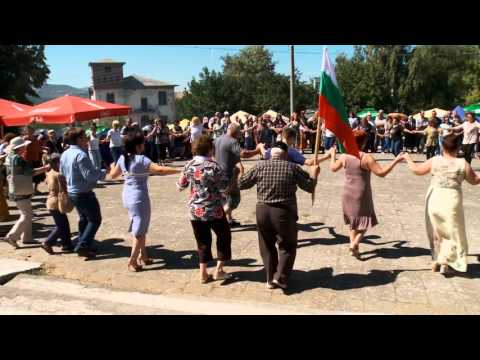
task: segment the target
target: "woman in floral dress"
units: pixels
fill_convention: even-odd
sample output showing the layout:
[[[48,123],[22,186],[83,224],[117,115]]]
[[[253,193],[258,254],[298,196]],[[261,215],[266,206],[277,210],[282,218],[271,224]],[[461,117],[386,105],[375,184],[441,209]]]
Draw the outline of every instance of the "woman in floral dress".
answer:
[[[208,262],[213,260],[211,248],[212,242],[212,230],[216,233],[217,240],[216,244],[217,250],[217,266],[213,276],[213,280],[224,280],[230,276],[224,270],[225,261],[231,260],[231,231],[223,209],[225,193],[228,189],[229,180],[219,165],[211,159],[213,151],[212,141],[208,135],[203,135],[193,143],[194,158],[186,164],[183,172],[177,183],[178,189],[183,190],[190,186],[191,190],[189,202],[190,218],[197,244],[200,266],[200,280],[203,284],[209,282],[212,278],[207,271]]]

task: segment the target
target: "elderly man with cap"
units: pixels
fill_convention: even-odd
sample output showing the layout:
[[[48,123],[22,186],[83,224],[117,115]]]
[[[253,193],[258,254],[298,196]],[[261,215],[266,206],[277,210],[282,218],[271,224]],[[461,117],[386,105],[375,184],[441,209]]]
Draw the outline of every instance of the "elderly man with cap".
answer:
[[[311,194],[315,189],[320,169],[318,165],[309,167],[307,173],[297,164],[287,161],[288,146],[280,141],[272,150],[271,155],[272,159],[259,162],[239,179],[239,189],[244,190],[257,185],[257,199],[256,212],[260,253],[264,264],[268,289],[279,287],[283,289],[287,288],[289,276],[293,268],[296,255],[298,231],[297,227],[298,213],[296,195],[297,187]],[[278,244],[278,252],[275,245]]]
[[[261,153],[261,145],[259,144],[255,150],[242,150],[238,139],[241,133],[241,129],[239,123],[233,122],[227,127],[227,133],[221,136],[215,140],[215,159],[225,173],[230,182],[229,190],[227,192],[227,200],[225,208],[226,217],[231,227],[240,226],[239,222],[233,220],[232,215],[232,211],[236,209],[240,202],[240,192],[237,185],[237,180],[238,176],[243,174],[244,170],[241,162],[241,158],[250,158]]]
[[[46,172],[50,167],[45,166],[33,169],[30,162],[26,161],[27,151],[27,146],[31,143],[27,140],[25,140],[21,137],[17,137],[11,140],[6,150],[7,154],[6,164],[9,195],[10,201],[14,201],[20,213],[20,217],[5,237],[4,240],[13,246],[18,247],[17,242],[20,238],[24,244],[40,244],[32,238],[32,215],[31,199],[34,193],[32,177]]]

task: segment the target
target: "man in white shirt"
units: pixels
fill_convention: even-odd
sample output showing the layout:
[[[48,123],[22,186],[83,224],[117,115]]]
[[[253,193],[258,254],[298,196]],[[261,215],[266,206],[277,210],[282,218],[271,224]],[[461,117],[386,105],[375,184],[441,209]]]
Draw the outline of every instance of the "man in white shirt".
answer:
[[[428,125],[428,120],[425,118],[424,111],[420,111],[420,118],[416,119],[416,130],[419,131],[424,130]],[[423,135],[418,135],[416,145],[417,149],[417,153],[423,153],[423,151],[425,140],[425,136]]]

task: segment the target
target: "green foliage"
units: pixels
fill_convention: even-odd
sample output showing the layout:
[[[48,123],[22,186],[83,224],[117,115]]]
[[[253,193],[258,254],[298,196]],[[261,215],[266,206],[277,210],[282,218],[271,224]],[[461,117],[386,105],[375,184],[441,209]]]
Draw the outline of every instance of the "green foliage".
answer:
[[[50,72],[45,61],[44,46],[20,45],[0,45],[0,98],[12,100],[22,103],[31,104],[30,98],[39,96],[35,90],[41,87],[47,79]]]
[[[367,107],[383,108],[387,111],[400,111],[409,113],[436,107],[450,109],[457,105],[480,101],[480,46],[436,45],[425,45],[414,47],[403,45],[369,45],[367,46],[355,46],[354,53],[351,58],[341,55],[337,57],[336,62],[337,80],[346,104],[347,108],[357,111],[362,108]]]
[[[211,114],[217,111],[227,110],[231,112],[242,110],[254,114],[259,114],[269,109],[273,109],[285,114],[289,114],[289,97],[290,81],[289,77],[275,72],[275,64],[272,59],[272,54],[263,46],[247,46],[236,55],[229,55],[222,58],[224,63],[222,72],[211,71],[204,67],[198,79],[193,78],[189,85],[189,89],[183,98],[177,101],[177,113],[179,118],[190,118],[195,115]],[[314,106],[315,96],[315,91],[312,86],[298,80],[301,75],[297,72],[295,87],[295,102],[298,109]]]

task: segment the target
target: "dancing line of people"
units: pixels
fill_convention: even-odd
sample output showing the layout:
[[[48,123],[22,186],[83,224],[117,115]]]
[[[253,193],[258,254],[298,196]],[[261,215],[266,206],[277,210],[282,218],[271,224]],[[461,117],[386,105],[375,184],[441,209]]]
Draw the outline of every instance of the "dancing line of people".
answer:
[[[257,185],[256,215],[260,252],[266,273],[266,285],[268,289],[279,288],[286,289],[295,262],[298,232],[297,227],[298,214],[296,194],[297,188],[310,193],[315,191],[321,163],[330,159],[330,171],[335,172],[343,169],[345,174],[342,202],[344,221],[350,228],[350,254],[361,260],[360,244],[367,231],[378,224],[372,197],[371,174],[385,178],[401,161],[406,161],[412,172],[417,175],[432,174],[432,182],[426,197],[426,228],[432,252],[432,270],[443,273],[467,271],[467,245],[461,185],[464,180],[473,185],[480,184],[480,178],[470,166],[471,158],[458,158],[458,131],[463,131],[464,152],[473,151],[472,146],[478,142],[479,127],[471,113],[467,113],[464,124],[449,128],[449,132],[441,137],[442,154],[434,156],[431,139],[436,128],[432,121],[426,130],[410,130],[401,127],[395,117],[390,133],[396,158],[386,166],[382,166],[363,148],[369,137],[368,132],[355,129],[354,136],[361,151],[359,158],[346,154],[337,155],[336,147],[328,139],[329,151],[314,159],[305,159],[299,146],[299,130],[292,126],[282,127],[274,141],[242,147],[239,140],[245,133],[241,125],[235,121],[229,123],[223,134],[206,131],[198,117],[194,118],[189,129],[192,157],[185,165],[182,171],[151,160],[147,154],[146,141],[160,129],[160,138],[165,134],[159,121],[151,131],[142,130],[135,126],[120,131],[118,121],[114,123],[105,141],[109,141],[114,164],[103,170],[98,161],[99,143],[93,126],[89,134],[79,128],[70,128],[64,133],[62,146],[50,138],[55,150],[42,162],[28,156],[28,150],[36,142],[28,127],[24,137],[12,137],[5,149],[9,199],[15,202],[21,216],[3,239],[16,248],[20,239],[24,244],[36,243],[32,236],[32,216],[31,199],[35,192],[35,177],[45,176],[48,187],[47,207],[55,223],[55,228],[41,247],[50,254],[54,253],[53,247],[60,238],[62,251],[75,251],[80,257],[94,258],[97,251],[93,244],[97,232],[102,222],[101,207],[93,190],[99,181],[110,181],[123,177],[123,205],[127,209],[130,222],[128,231],[132,234],[132,250],[128,265],[128,271],[138,272],[153,262],[147,251],[146,241],[152,210],[148,189],[149,175],[181,175],[176,184],[179,190],[190,188],[188,204],[190,221],[197,244],[201,283],[226,279],[231,276],[224,268],[232,258],[231,243],[231,228],[239,226],[232,213],[240,204],[242,191]],[[426,135],[428,160],[422,164],[415,163],[407,152],[400,152],[394,127],[399,125],[401,133]],[[73,244],[67,215],[74,207],[79,215],[77,242]],[[212,252],[212,230],[216,234],[217,265],[213,276],[207,272],[208,263],[214,259]],[[260,155],[264,158],[246,172],[240,160]],[[167,143],[159,139],[157,144],[162,157],[168,149]]]

